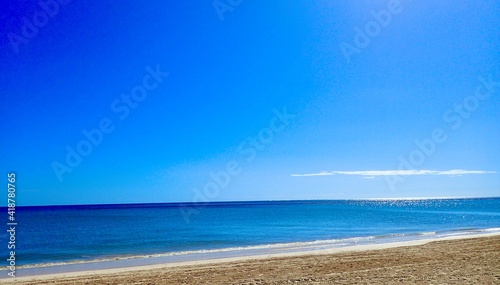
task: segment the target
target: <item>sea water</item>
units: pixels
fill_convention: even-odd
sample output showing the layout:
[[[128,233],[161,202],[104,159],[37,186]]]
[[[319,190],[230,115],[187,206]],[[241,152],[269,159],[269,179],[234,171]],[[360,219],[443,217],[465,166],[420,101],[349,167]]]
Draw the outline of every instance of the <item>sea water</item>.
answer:
[[[500,231],[500,198],[465,199],[355,200],[299,201],[222,202],[202,204],[143,204],[17,207],[16,248],[16,264],[20,270],[50,265],[79,264],[95,261],[122,260],[122,265],[118,262],[114,266],[126,266],[137,265],[131,259],[152,257],[151,262],[175,262],[189,256],[194,259],[275,252],[282,250],[297,250],[347,246],[355,244],[378,243],[486,232]],[[5,230],[0,234],[1,244],[7,245],[9,236]]]

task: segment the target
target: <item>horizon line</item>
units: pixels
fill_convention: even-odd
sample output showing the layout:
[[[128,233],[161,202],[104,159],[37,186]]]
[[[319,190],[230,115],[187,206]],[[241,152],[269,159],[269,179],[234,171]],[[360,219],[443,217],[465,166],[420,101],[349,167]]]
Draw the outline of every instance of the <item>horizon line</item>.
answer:
[[[234,200],[220,201],[198,202],[141,202],[119,203],[100,203],[78,204],[57,204],[35,205],[16,205],[16,208],[29,207],[53,207],[76,206],[100,206],[123,205],[148,205],[171,204],[204,204],[202,205],[221,203],[236,203],[269,202],[289,202],[312,201],[344,201],[371,200],[378,201],[389,200],[393,201],[402,200],[436,200],[459,199],[499,199],[500,196],[454,196],[446,197],[443,196],[439,197],[411,197],[389,198],[355,198],[333,199],[278,199],[256,200]],[[8,208],[8,206],[0,206],[0,208]]]

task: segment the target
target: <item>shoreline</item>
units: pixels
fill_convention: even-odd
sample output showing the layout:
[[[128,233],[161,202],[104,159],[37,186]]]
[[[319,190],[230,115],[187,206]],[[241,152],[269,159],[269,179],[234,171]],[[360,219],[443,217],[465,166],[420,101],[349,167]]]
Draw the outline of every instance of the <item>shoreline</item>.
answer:
[[[475,229],[462,229],[454,230],[408,233],[395,233],[376,236],[360,236],[323,240],[317,240],[277,243],[244,246],[216,248],[212,249],[178,251],[174,252],[157,253],[134,255],[121,255],[102,258],[55,262],[21,265],[16,267],[18,270],[27,271],[43,271],[43,269],[61,269],[38,274],[29,274],[30,276],[47,274],[66,273],[74,271],[84,271],[128,267],[136,267],[146,265],[173,263],[202,260],[211,260],[235,257],[250,257],[259,255],[274,254],[281,252],[298,252],[336,249],[362,245],[373,245],[407,241],[430,240],[439,240],[448,237],[453,236],[463,237],[493,233],[500,233],[500,226],[495,228]],[[1,273],[2,272],[8,270],[0,267],[0,279],[6,278]],[[98,268],[100,264],[103,268]]]
[[[367,244],[325,249],[308,250],[295,252],[288,252],[223,258],[200,260],[137,266],[80,271],[50,274],[36,275],[12,278],[12,277],[0,279],[2,283],[23,282],[29,281],[32,282],[41,282],[49,280],[56,280],[66,278],[84,278],[90,276],[100,276],[104,278],[109,276],[127,273],[144,272],[159,270],[179,269],[189,267],[209,266],[211,265],[215,267],[228,264],[242,262],[257,262],[265,260],[270,260],[311,256],[321,257],[344,254],[375,251],[380,253],[388,249],[395,249],[405,247],[416,247],[438,242],[444,242],[494,237],[500,236],[500,232],[486,233],[470,235],[451,236],[447,237],[423,239],[375,244]]]

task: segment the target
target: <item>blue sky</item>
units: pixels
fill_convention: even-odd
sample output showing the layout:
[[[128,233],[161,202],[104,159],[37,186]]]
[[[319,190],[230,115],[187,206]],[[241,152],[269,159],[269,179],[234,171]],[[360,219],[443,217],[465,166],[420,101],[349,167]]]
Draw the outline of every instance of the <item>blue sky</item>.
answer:
[[[294,199],[335,199],[403,197],[494,196],[500,195],[500,32],[500,2],[488,1],[470,3],[451,1],[297,1],[292,4],[273,1],[205,1],[161,1],[113,3],[98,1],[84,2],[24,1],[1,4],[0,47],[1,94],[0,117],[2,136],[0,143],[1,173],[16,172],[19,205]]]

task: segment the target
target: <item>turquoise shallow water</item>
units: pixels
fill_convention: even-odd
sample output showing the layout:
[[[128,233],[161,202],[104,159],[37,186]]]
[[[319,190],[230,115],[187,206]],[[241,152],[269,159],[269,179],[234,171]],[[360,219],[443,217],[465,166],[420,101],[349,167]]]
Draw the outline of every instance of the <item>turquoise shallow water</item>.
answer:
[[[17,265],[33,266],[50,263],[67,263],[148,255],[168,257],[177,256],[202,255],[210,253],[238,255],[238,251],[276,252],[283,248],[302,247],[320,248],[324,246],[341,246],[359,242],[398,241],[417,237],[458,235],[466,233],[500,230],[500,198],[483,199],[381,200],[238,202],[199,204],[157,204],[21,207],[17,208],[16,249]],[[1,244],[7,244],[8,235],[3,231],[0,236]]]

